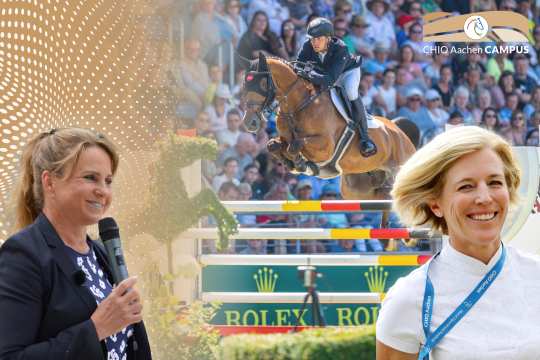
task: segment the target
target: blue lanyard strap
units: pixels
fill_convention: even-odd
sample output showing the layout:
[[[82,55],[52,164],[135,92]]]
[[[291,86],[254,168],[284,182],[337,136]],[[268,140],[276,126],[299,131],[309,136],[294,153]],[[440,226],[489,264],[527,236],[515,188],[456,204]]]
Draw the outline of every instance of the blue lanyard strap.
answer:
[[[426,281],[424,297],[422,308],[422,326],[426,337],[426,341],[419,354],[418,360],[429,359],[429,353],[448,332],[461,320],[482,296],[495,280],[502,270],[506,256],[506,250],[503,244],[501,244],[502,248],[501,256],[497,262],[489,272],[484,277],[467,297],[437,329],[432,334],[430,329],[433,309],[434,297],[434,288],[429,277],[429,268],[432,262],[439,254],[435,255],[426,268]]]

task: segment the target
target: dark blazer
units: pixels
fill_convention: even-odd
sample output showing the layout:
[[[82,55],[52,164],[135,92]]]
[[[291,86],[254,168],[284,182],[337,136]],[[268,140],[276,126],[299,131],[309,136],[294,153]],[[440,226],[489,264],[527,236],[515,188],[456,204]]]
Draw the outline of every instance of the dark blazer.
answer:
[[[107,350],[104,341],[99,342],[94,325],[90,318],[97,306],[95,298],[86,286],[78,285],[74,275],[78,269],[69,257],[64,244],[45,215],[40,214],[34,223],[9,238],[0,249],[0,360],[22,359],[27,360],[94,360],[107,359]],[[130,339],[128,346],[128,360],[151,360],[150,348],[144,326],[142,322],[134,326],[134,334]],[[112,278],[104,249],[100,246],[94,246],[99,263],[111,282]]]
[[[343,41],[337,38],[332,37],[329,43],[327,52],[322,63],[320,57],[314,50],[309,40],[306,40],[298,56],[298,61],[303,62],[311,62],[315,64],[315,71],[310,74],[311,81],[315,84],[325,87],[333,86],[343,72],[356,68],[361,66],[361,57],[354,56],[350,54],[347,47]]]

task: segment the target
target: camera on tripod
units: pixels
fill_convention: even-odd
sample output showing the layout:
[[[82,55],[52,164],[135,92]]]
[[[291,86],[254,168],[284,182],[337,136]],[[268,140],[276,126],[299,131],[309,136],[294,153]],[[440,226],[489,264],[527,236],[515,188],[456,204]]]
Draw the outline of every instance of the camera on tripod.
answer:
[[[316,271],[316,267],[314,266],[309,265],[305,265],[303,266],[299,266],[297,267],[298,273],[298,277],[303,283],[304,287],[309,288],[315,288],[316,286],[316,279],[322,277],[322,274]]]
[[[318,294],[316,290],[316,279],[322,277],[321,273],[317,272],[315,266],[310,265],[310,260],[308,257],[308,265],[300,266],[297,267],[298,273],[298,277],[302,282],[307,291],[306,295],[304,297],[303,302],[297,317],[293,332],[297,331],[300,322],[301,314],[303,314],[310,299],[311,299],[311,308],[312,320],[311,322],[312,326],[325,326],[324,314],[320,303]]]

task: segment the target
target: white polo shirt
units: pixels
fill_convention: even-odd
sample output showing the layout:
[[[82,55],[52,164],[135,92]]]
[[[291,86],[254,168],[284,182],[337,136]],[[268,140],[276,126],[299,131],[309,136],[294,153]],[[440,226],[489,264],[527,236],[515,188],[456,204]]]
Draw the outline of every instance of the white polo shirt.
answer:
[[[521,252],[506,245],[507,257],[502,271],[491,286],[465,316],[438,344],[430,355],[430,360],[473,360],[517,360],[540,359],[540,257]],[[398,280],[390,290],[382,304],[376,327],[376,339],[399,351],[418,354],[421,344],[426,343],[421,321],[426,275],[426,264],[406,276]],[[432,332],[453,312],[498,260],[501,254],[501,247],[487,265],[456,250],[447,243],[430,268],[430,278],[434,286],[435,296],[431,327]]]

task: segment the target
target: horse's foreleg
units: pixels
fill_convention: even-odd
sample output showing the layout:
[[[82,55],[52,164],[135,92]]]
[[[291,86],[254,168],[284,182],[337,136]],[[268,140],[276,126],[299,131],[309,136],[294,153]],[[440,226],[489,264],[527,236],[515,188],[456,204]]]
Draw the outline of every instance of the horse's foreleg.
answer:
[[[271,154],[279,160],[281,161],[291,170],[295,169],[294,163],[291,159],[286,156],[285,151],[287,147],[287,142],[280,137],[278,138],[273,138],[268,141],[267,145],[267,149],[269,152]]]

